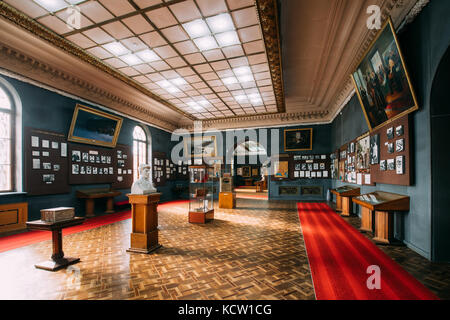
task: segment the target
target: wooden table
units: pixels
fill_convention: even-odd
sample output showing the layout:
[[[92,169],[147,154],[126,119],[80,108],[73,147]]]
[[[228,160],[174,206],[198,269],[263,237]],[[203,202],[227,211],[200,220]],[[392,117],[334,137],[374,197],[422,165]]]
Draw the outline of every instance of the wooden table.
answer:
[[[26,224],[29,230],[36,230],[51,231],[52,235],[53,253],[50,260],[35,265],[36,268],[42,269],[50,271],[56,271],[66,266],[79,262],[81,258],[64,257],[63,247],[62,240],[62,229],[82,224],[85,219],[80,217],[76,217],[71,220],[52,223],[39,220],[28,222]]]
[[[392,244],[398,242],[394,237],[394,212],[406,212],[410,210],[410,197],[402,195],[380,191],[378,191],[353,198],[353,202],[361,206],[362,208],[362,212],[361,231],[375,232],[373,240],[382,244]],[[375,211],[375,217],[372,215]]]
[[[76,194],[77,198],[85,199],[86,218],[90,218],[95,216],[94,211],[94,203],[95,199],[107,198],[106,210],[105,213],[114,213],[114,197],[121,195],[121,192],[113,190],[107,189],[88,189],[84,190],[78,190]]]
[[[358,187],[347,186],[343,186],[338,188],[330,190],[332,191],[330,192],[336,195],[336,211],[340,211],[342,216],[351,216],[353,213],[352,197],[360,195],[360,188]]]

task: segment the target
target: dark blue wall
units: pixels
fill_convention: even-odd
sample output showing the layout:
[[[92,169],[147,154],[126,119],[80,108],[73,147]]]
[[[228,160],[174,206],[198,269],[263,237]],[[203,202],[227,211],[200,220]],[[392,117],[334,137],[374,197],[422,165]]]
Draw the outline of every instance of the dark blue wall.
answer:
[[[361,192],[366,193],[378,190],[409,195],[411,199],[411,211],[403,216],[396,216],[396,236],[404,239],[405,243],[411,248],[428,259],[432,259],[432,234],[431,161],[430,110],[430,95],[433,78],[439,63],[450,43],[450,1],[444,0],[435,0],[428,4],[413,23],[407,26],[399,35],[399,40],[419,103],[420,110],[413,114],[413,128],[414,135],[413,144],[415,167],[414,175],[416,184],[409,187],[377,184],[376,187],[362,187]],[[361,108],[355,95],[332,124],[333,149],[336,149],[342,145],[368,131],[367,125]],[[339,186],[344,183],[333,181],[333,187]],[[445,192],[443,189],[436,192]]]
[[[22,105],[22,128],[29,127],[55,132],[67,135],[69,130],[74,109],[77,103],[89,106],[91,105],[27,83],[3,76],[3,78],[11,84],[17,92],[20,98]],[[73,185],[70,193],[58,195],[40,196],[29,196],[25,194],[13,195],[0,195],[0,203],[29,202],[29,220],[38,219],[40,216],[40,209],[51,207],[66,206],[75,206],[77,216],[84,216],[84,201],[76,198],[76,190],[80,189],[109,187],[109,185],[101,184],[96,185]],[[165,131],[149,126],[147,126],[151,135],[153,152],[157,151],[164,152],[169,156],[172,146],[170,139],[171,134]],[[125,118],[118,140],[118,144],[132,145],[132,133],[138,122]],[[162,187],[158,187],[158,191],[162,192],[161,201],[167,201],[174,200],[175,196],[172,193],[172,189],[176,182],[169,181]],[[100,213],[104,211],[104,202],[98,200],[98,206],[96,202],[96,212]],[[123,194],[115,199],[119,201],[126,199],[125,194],[131,190],[120,190]]]

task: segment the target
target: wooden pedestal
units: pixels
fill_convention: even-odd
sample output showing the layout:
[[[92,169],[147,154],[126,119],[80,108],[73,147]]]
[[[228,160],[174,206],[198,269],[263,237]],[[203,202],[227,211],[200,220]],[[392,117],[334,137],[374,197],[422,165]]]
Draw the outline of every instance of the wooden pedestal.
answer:
[[[361,206],[361,225],[360,230],[365,232],[369,232],[373,233],[374,231],[374,226],[373,211],[366,207]]]
[[[392,212],[380,211],[375,211],[375,234],[373,240],[379,243],[384,244],[391,244],[396,241],[394,238],[393,225],[394,227],[394,217]]]
[[[342,210],[342,197],[340,195],[336,195],[336,211],[341,212]]]
[[[127,252],[144,253],[149,253],[161,247],[161,246],[158,242],[158,219],[157,206],[160,199],[160,193],[152,193],[154,194],[142,195],[138,195],[128,194],[129,200],[132,207],[132,232],[130,236],[131,245]]]
[[[211,211],[204,212],[200,212],[190,211],[189,214],[189,223],[200,224],[204,224],[213,220],[214,220],[214,210],[209,210]]]
[[[219,195],[219,208],[228,209],[234,209],[236,206],[236,194],[231,192],[220,192]]]
[[[341,197],[340,195],[341,201],[341,216],[351,216],[353,213],[353,207],[352,198],[350,197]]]

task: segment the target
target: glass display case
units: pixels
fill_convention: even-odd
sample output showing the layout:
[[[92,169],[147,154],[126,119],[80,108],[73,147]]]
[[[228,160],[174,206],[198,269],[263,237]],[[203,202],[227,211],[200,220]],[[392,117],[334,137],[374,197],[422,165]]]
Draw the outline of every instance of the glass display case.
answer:
[[[214,219],[214,188],[213,184],[214,168],[204,165],[194,165],[189,167],[189,223],[205,223]]]

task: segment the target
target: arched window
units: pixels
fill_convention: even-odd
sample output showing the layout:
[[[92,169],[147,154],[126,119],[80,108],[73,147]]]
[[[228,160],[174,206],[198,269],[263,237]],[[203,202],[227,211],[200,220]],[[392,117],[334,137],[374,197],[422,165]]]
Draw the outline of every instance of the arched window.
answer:
[[[139,125],[134,128],[133,135],[133,140],[134,170],[134,179],[136,180],[138,177],[138,169],[140,164],[148,163],[148,139],[146,134],[143,128]]]
[[[15,120],[15,109],[12,100],[4,87],[0,83],[0,192],[5,192],[14,191],[15,188],[14,183],[14,160],[14,142],[15,130],[14,126]]]

